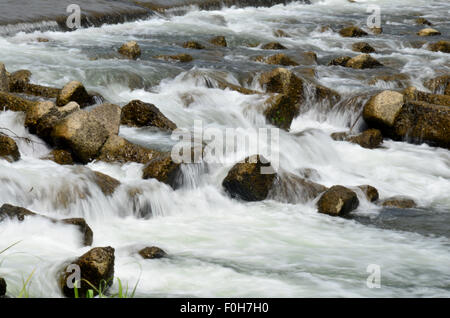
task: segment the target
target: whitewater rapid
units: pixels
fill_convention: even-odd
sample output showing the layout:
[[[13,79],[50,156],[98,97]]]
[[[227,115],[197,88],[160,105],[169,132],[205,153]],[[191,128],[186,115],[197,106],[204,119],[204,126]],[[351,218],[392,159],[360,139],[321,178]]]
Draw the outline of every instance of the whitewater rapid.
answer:
[[[318,170],[311,180],[327,186],[342,184],[350,187],[367,184],[377,187],[382,198],[398,195],[412,196],[420,207],[408,217],[399,218],[409,226],[388,228],[351,219],[334,218],[318,213],[314,202],[291,204],[270,200],[246,203],[231,199],[222,191],[221,182],[234,163],[218,165],[201,164],[184,167],[183,187],[175,190],[155,180],[142,180],[142,165],[133,163],[123,165],[95,162],[84,166],[64,166],[42,159],[51,149],[23,127],[24,115],[8,111],[0,112],[0,125],[36,142],[17,141],[23,158],[14,164],[0,159],[0,202],[21,206],[41,214],[59,218],[84,217],[94,233],[94,246],[113,246],[116,250],[115,275],[132,288],[138,282],[136,297],[450,297],[450,224],[450,152],[446,149],[385,140],[382,148],[370,150],[351,143],[334,141],[329,133],[347,130],[358,118],[358,113],[348,109],[321,110],[314,104],[293,121],[290,132],[280,131],[279,159],[282,170],[293,173],[305,168]],[[287,56],[311,50],[317,52],[319,64],[316,68],[318,82],[337,91],[345,97],[388,88],[384,82],[371,87],[366,80],[379,71],[360,72],[325,66],[333,57],[352,54],[351,45],[355,40],[341,37],[331,32],[318,32],[322,25],[341,25],[348,22],[365,23],[367,4],[381,5],[384,35],[365,38],[378,50],[373,56],[387,65],[393,73],[405,73],[411,76],[411,85],[424,90],[422,81],[450,71],[450,60],[447,54],[412,47],[415,13],[433,21],[442,34],[449,34],[448,14],[450,7],[447,1],[359,1],[357,5],[344,0],[322,0],[309,5],[294,3],[266,8],[226,8],[214,11],[202,11],[193,7],[186,14],[152,18],[124,24],[77,30],[73,32],[39,31],[0,37],[0,59],[10,72],[29,68],[34,83],[59,87],[71,80],[80,80],[89,89],[100,93],[109,101],[122,106],[134,98],[154,104],[178,126],[191,129],[196,120],[202,120],[204,127],[225,128],[270,128],[261,111],[266,96],[241,94],[234,91],[208,87],[205,77],[214,83],[213,73],[220,72],[229,82],[261,91],[252,75],[272,67],[251,62],[251,57],[262,53],[260,49],[247,47],[248,43],[278,41],[288,47]],[[0,256],[0,277],[7,279],[9,294],[18,295],[25,279],[34,272],[29,288],[29,297],[62,297],[56,277],[65,262],[90,250],[82,246],[80,234],[70,226],[55,224],[39,218],[31,218],[21,223],[9,220],[0,223],[0,248],[20,242]],[[193,52],[194,61],[183,65],[152,59],[153,55],[183,52],[177,44],[191,39],[204,40],[216,35],[226,35],[230,47],[218,52]],[[166,150],[174,144],[170,134],[145,128],[132,128],[121,126],[120,135],[141,145]],[[105,173],[122,183],[112,196],[105,196],[87,173],[87,168]],[[111,53],[125,41],[138,40],[143,52],[140,60],[132,61],[114,58]],[[383,210],[358,192],[360,206],[352,214],[368,220],[378,217]],[[171,257],[158,260],[143,260],[136,251],[151,244],[163,248]],[[381,288],[369,289],[366,284],[370,263],[381,267]],[[273,29],[284,29],[292,38],[275,38]],[[440,218],[436,227],[428,228],[428,221],[414,215],[425,215],[427,219]],[[38,37],[49,38],[47,44],[33,41]],[[137,189],[138,195],[130,198],[129,192]],[[359,120],[355,128],[360,129],[363,124]],[[116,281],[111,290],[119,288]]]

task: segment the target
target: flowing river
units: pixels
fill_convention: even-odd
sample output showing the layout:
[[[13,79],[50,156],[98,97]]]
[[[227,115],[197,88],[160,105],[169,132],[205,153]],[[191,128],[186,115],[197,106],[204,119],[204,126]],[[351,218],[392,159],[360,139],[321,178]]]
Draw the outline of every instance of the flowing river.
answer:
[[[362,127],[359,112],[351,107],[336,107],[329,111],[312,102],[293,122],[289,132],[279,131],[279,163],[283,170],[294,173],[306,168],[317,170],[311,180],[327,186],[340,184],[351,187],[367,183],[377,188],[382,198],[398,195],[413,197],[419,208],[404,210],[383,208],[370,202],[358,191],[360,206],[347,218],[336,218],[317,213],[316,200],[292,204],[274,198],[259,202],[244,202],[230,198],[220,185],[234,163],[185,165],[182,186],[176,190],[153,179],[143,181],[140,163],[112,164],[93,162],[87,167],[118,179],[122,183],[112,196],[105,196],[91,179],[82,165],[64,166],[42,159],[51,149],[25,128],[23,113],[0,111],[0,126],[35,142],[18,141],[22,159],[14,163],[0,159],[0,204],[9,203],[55,218],[84,217],[94,232],[94,246],[113,246],[116,250],[115,275],[131,288],[137,283],[137,297],[450,297],[450,153],[447,149],[388,140],[378,149],[366,149],[351,143],[332,140],[330,133]],[[269,127],[260,109],[267,95],[246,95],[216,86],[215,78],[261,91],[254,76],[275,66],[252,62],[252,57],[270,53],[248,44],[277,41],[288,48],[284,53],[294,58],[307,51],[315,51],[318,57],[316,69],[318,83],[338,91],[344,99],[359,95],[362,101],[378,90],[402,88],[395,83],[379,82],[369,86],[369,80],[375,75],[404,73],[410,75],[410,84],[422,90],[425,80],[450,72],[449,54],[427,51],[415,33],[422,28],[413,23],[418,14],[433,22],[444,38],[450,34],[449,1],[412,0],[380,1],[314,0],[311,5],[298,2],[266,8],[234,7],[206,11],[194,6],[163,15],[157,14],[138,21],[79,29],[72,32],[63,32],[50,22],[34,32],[4,32],[0,39],[0,59],[10,73],[23,68],[32,71],[32,83],[60,87],[72,80],[79,80],[90,90],[100,93],[109,101],[122,106],[135,98],[154,104],[179,127],[192,129],[195,120],[201,120],[204,127],[217,129]],[[91,249],[82,246],[78,232],[70,226],[55,224],[40,218],[31,218],[23,222],[7,220],[0,223],[0,249],[20,242],[0,256],[0,276],[7,278],[9,294],[18,295],[25,280],[33,273],[28,289],[29,297],[63,297],[56,278],[64,262]],[[364,37],[378,52],[371,55],[388,67],[382,69],[356,70],[327,65],[335,56],[354,55],[350,46],[359,39],[341,37],[333,31],[319,32],[326,24],[336,29],[350,22],[364,27],[368,16],[367,7],[375,4],[381,8],[383,34]],[[170,134],[148,128],[121,127],[120,135],[143,146],[167,150],[174,144]],[[225,35],[229,47],[195,51],[182,48],[180,44],[187,40],[206,41],[216,35]],[[137,61],[115,58],[114,53],[121,44],[134,39],[141,45],[142,55]],[[163,248],[170,257],[156,260],[144,260],[135,252],[151,244]],[[154,55],[187,53],[195,57],[191,63],[177,63],[154,59]],[[371,263],[381,267],[381,288],[368,288],[366,283]],[[273,30],[282,29],[292,37],[274,37]],[[299,72],[311,66],[306,64],[295,68]],[[129,192],[138,189],[138,195],[131,199]],[[49,42],[36,42],[37,37],[48,38]],[[118,290],[116,280],[111,290]],[[242,159],[246,154],[233,154]]]

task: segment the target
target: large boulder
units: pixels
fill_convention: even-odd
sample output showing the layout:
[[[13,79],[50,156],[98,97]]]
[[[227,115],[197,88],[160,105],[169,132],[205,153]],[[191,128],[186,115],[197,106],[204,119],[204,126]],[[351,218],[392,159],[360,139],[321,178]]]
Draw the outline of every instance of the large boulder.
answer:
[[[0,63],[0,92],[9,92],[9,78],[4,64],[2,63]]]
[[[176,124],[170,120],[154,105],[149,103],[145,103],[139,100],[134,100],[125,105],[122,109],[121,120],[121,124],[130,126],[139,127],[150,126],[157,127],[164,130],[172,131],[177,128]]]
[[[71,81],[65,85],[59,93],[57,97],[56,102],[57,106],[63,106],[67,104],[72,101],[76,102],[82,107],[87,106],[93,103],[92,98],[88,93],[82,83],[78,81]]]
[[[25,85],[29,83],[31,75],[31,72],[28,70],[19,70],[17,71],[12,73],[9,77],[9,90],[12,92],[21,92],[25,89]]]
[[[44,102],[39,102],[28,109],[26,113],[25,123],[25,127],[29,129],[30,132],[37,135],[44,140],[51,143],[50,135],[52,131],[54,126],[63,119],[69,115],[75,112],[80,110],[80,106],[76,102],[71,102],[66,105],[62,107],[57,107],[53,102],[47,101],[42,101]]]
[[[424,102],[407,101],[399,113],[394,125],[394,137],[397,139],[420,143],[422,142],[426,142],[431,145],[438,146],[446,148],[450,148],[450,107],[446,106],[429,104]]]
[[[425,28],[421,30],[417,33],[417,35],[422,36],[435,36],[440,35],[442,34],[438,31],[432,28]]]
[[[54,126],[51,135],[54,144],[63,149],[69,149],[75,157],[78,160],[83,163],[89,162],[96,158],[100,150],[110,135],[109,131],[105,127],[95,116],[84,110],[80,110],[71,114],[60,121]]]
[[[364,53],[374,53],[375,51],[375,50],[371,45],[366,42],[355,42],[357,43],[353,43],[352,48],[353,51]]]
[[[167,253],[159,247],[151,246],[152,247],[147,247],[139,251],[139,255],[140,255],[145,259],[157,259],[162,258],[167,256]]]
[[[346,27],[340,30],[339,33],[342,37],[360,37],[369,35],[364,31],[358,27],[354,26],[348,26],[350,27]]]
[[[10,93],[0,91],[0,103],[1,107],[0,110],[7,110],[19,112],[25,112],[30,108],[38,102],[28,100],[15,95]]]
[[[292,99],[295,103],[303,101],[303,81],[292,72],[284,68],[278,68],[271,71],[262,73],[259,81],[261,86],[266,89],[267,93],[277,93],[284,94]]]
[[[318,212],[326,214],[333,216],[341,216],[345,215],[354,210],[358,207],[359,201],[355,192],[345,187],[338,185],[336,185],[327,190],[321,197],[317,203],[318,208]]]
[[[379,67],[383,66],[384,65],[372,57],[368,54],[361,54],[348,60],[346,64],[346,67],[348,67],[356,69],[363,69]]]
[[[116,135],[119,133],[119,129],[121,122],[121,111],[122,111],[120,107],[114,104],[109,103],[105,103],[96,107],[90,111],[90,116],[93,117],[105,127],[107,131],[110,135]]]
[[[18,148],[16,143],[13,139],[8,136],[4,135],[0,133],[0,159],[5,159],[10,162],[14,162],[19,160],[21,156]]]
[[[5,204],[0,207],[0,222],[8,218],[12,219],[16,219],[21,222],[30,217],[40,217],[51,221],[56,223],[65,224],[76,226],[82,235],[83,239],[83,245],[88,246],[92,244],[93,240],[93,232],[89,226],[83,218],[78,218],[64,219],[60,220],[44,216],[31,211],[22,207],[14,206],[9,204]]]
[[[437,52],[450,53],[450,41],[449,41],[442,40],[437,42],[429,44],[429,49],[432,51]]]
[[[178,188],[180,184],[179,179],[181,173],[180,168],[180,163],[174,161],[172,157],[170,152],[165,153],[160,153],[152,158],[146,165],[143,169],[143,179],[151,179],[153,178],[161,182],[165,183],[169,185],[174,189]]]
[[[268,121],[275,126],[286,130],[290,130],[289,129],[293,120],[299,113],[299,104],[292,101],[290,97],[284,94],[275,94],[268,98],[266,102],[266,107],[264,114]]]
[[[135,41],[130,41],[128,42],[123,44],[118,50],[118,52],[129,59],[131,59],[135,60],[141,56],[141,50],[137,42]]]
[[[255,155],[250,157],[245,158],[244,162],[236,163],[231,169],[223,181],[222,185],[227,193],[234,198],[239,198],[246,201],[260,201],[266,199],[277,175],[273,170],[272,173],[268,173],[270,169],[270,163],[263,157],[259,155]]]
[[[379,128],[383,131],[392,128],[394,124],[396,119],[400,112],[403,106],[404,100],[403,94],[393,91],[386,90],[371,97],[368,102],[364,105],[363,116],[364,120],[372,127]]]
[[[115,250],[111,247],[98,247],[92,249],[78,258],[71,264],[79,266],[81,277],[81,282],[76,282],[79,297],[86,298],[88,290],[93,290],[95,296],[97,293],[96,288],[97,290],[101,287],[103,293],[113,284],[114,272]],[[64,295],[67,297],[74,298],[75,296],[74,288],[71,288],[69,283],[76,283],[71,281],[73,273],[73,270],[69,270],[66,268],[62,274],[60,280],[60,285]]]
[[[145,164],[160,154],[160,152],[154,150],[148,149],[138,145],[134,144],[123,138],[115,135],[110,135],[101,149],[99,154],[98,159],[105,162],[118,162],[122,163],[133,162]]]

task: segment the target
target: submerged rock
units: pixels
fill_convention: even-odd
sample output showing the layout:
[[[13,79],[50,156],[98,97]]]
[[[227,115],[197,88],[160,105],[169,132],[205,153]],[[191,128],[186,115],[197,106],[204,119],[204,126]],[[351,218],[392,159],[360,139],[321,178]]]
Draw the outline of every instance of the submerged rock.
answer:
[[[409,75],[400,73],[401,74],[385,75],[379,75],[374,77],[369,81],[369,85],[375,85],[380,81],[388,82],[392,82],[396,84],[397,86],[402,87],[407,87],[410,80],[410,79]]]
[[[194,59],[193,58],[191,55],[182,53],[184,54],[172,55],[160,55],[153,57],[157,59],[162,59],[168,61],[172,60],[174,61],[178,61],[184,63],[190,62]]]
[[[266,199],[277,175],[272,169],[269,162],[263,157],[259,155],[255,155],[250,157],[245,158],[244,162],[236,163],[231,169],[223,181],[222,185],[227,193],[233,198],[239,198],[246,201],[260,201]]]
[[[162,258],[167,256],[167,254],[165,251],[158,247],[153,246],[151,247],[147,247],[139,251],[139,254],[145,259],[157,259]]]
[[[269,42],[271,43],[264,44],[261,48],[265,50],[282,50],[287,49],[286,47],[282,45],[278,42]]]
[[[308,202],[310,200],[314,199],[327,190],[328,188],[322,185],[303,178],[291,173],[284,172],[279,175],[275,178],[274,184],[271,189],[269,193],[269,198],[282,202],[291,203],[291,204],[304,203]]]
[[[346,27],[340,30],[339,33],[342,37],[360,37],[369,35],[364,31],[358,27],[354,26],[348,26],[350,27]]]
[[[153,157],[146,165],[143,169],[143,179],[149,179],[153,178],[161,182],[165,183],[169,185],[175,190],[179,185],[178,178],[181,172],[180,169],[180,163],[178,163],[173,160],[170,152],[166,153],[160,153]]]
[[[361,54],[348,60],[345,66],[348,67],[356,69],[363,69],[379,67],[383,66],[384,65],[372,57],[368,54]]]
[[[108,196],[112,195],[115,191],[120,185],[120,181],[107,175],[97,171],[94,171],[94,181],[105,195]]]
[[[70,102],[73,101],[77,103],[82,107],[92,104],[92,97],[88,93],[82,83],[78,81],[71,81],[65,85],[59,93],[56,100],[56,106],[64,106]]]
[[[355,143],[359,145],[364,148],[372,149],[377,148],[381,145],[383,141],[383,137],[381,131],[377,129],[372,129],[371,129],[366,130],[357,136],[351,136],[346,139],[350,142]]]
[[[435,36],[440,35],[442,34],[438,31],[432,28],[425,28],[421,30],[417,33],[417,35],[422,36]]]
[[[40,217],[51,221],[55,223],[67,224],[76,226],[82,235],[83,237],[83,242],[84,246],[88,246],[92,244],[93,238],[93,232],[86,222],[84,218],[78,218],[64,219],[60,220],[44,216],[36,213],[24,208],[8,204],[4,204],[4,205],[0,207],[0,222],[7,218],[16,219],[19,221],[23,221],[29,217]]]
[[[375,49],[370,45],[366,42],[357,42],[352,45],[352,50],[357,52],[366,53],[374,53],[375,51]]]
[[[114,254],[115,250],[111,247],[98,247],[92,249],[78,258],[72,264],[80,266],[81,282],[77,282],[78,292],[79,297],[85,298],[89,289],[93,290],[95,295],[98,293],[85,281],[87,281],[98,290],[101,285],[103,293],[113,284],[114,272],[114,264],[115,258]],[[71,274],[73,274],[73,270],[67,270],[67,267],[62,274],[60,280],[60,284],[63,294],[67,297],[74,298],[75,296],[74,289],[69,287],[68,282],[72,279]]]
[[[183,44],[183,48],[192,49],[201,50],[206,48],[201,44],[197,42],[193,41],[188,41]]]
[[[282,53],[280,53],[265,58],[263,57],[257,57],[256,61],[261,62],[268,64],[274,65],[291,66],[295,66],[299,65],[299,64],[286,55]]]
[[[450,95],[450,75],[443,75],[429,80],[424,83],[424,86],[431,90],[433,94],[439,94]]]
[[[328,63],[328,66],[341,66],[345,67],[347,64],[347,62],[352,58],[349,56],[342,56],[334,59]]]
[[[5,159],[10,162],[14,162],[19,160],[21,156],[18,147],[16,143],[12,138],[7,136],[0,133],[0,159]]]
[[[137,42],[135,41],[129,41],[121,46],[118,50],[119,53],[123,55],[129,59],[131,59],[135,60],[141,56],[141,50]]]
[[[378,200],[379,199],[379,195],[378,191],[375,187],[368,185],[362,185],[357,187],[364,193],[366,197],[369,202],[374,202]]]
[[[345,215],[354,210],[358,207],[359,201],[355,192],[345,187],[338,185],[336,185],[327,190],[321,197],[317,203],[318,208],[318,212],[326,214],[333,216],[341,216]]]
[[[415,20],[416,24],[421,25],[426,25],[430,26],[433,24],[426,19],[422,17],[421,17],[419,18],[418,18]]]
[[[449,41],[442,40],[437,42],[429,44],[429,49],[432,51],[437,52],[450,53],[450,41]]]
[[[92,230],[86,222],[84,218],[71,218],[67,219],[64,219],[60,221],[62,223],[77,226],[80,232],[82,233],[83,237],[83,245],[86,246],[91,246],[93,242],[93,232]]]
[[[413,199],[401,196],[395,196],[381,201],[380,204],[385,207],[391,207],[403,209],[415,208],[417,205],[415,201]]]
[[[227,47],[227,42],[224,36],[217,36],[213,38],[209,40],[209,42],[214,45],[223,47]]]
[[[138,127],[142,127],[147,126],[157,127],[164,130],[172,131],[177,128],[176,124],[171,121],[154,105],[149,103],[145,103],[139,100],[133,100],[122,108],[121,123],[123,125]]]
[[[273,32],[274,36],[279,37],[290,37],[290,35],[283,30],[279,29],[278,29]]]

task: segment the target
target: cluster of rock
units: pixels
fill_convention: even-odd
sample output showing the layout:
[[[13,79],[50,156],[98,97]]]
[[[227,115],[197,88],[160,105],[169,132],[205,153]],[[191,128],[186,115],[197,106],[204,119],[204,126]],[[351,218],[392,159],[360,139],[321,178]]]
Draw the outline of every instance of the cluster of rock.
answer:
[[[420,143],[425,142],[431,145],[443,147],[449,149],[450,147],[450,95],[445,95],[433,94],[419,91],[413,87],[409,87],[402,92],[392,91],[383,91],[371,97],[364,107],[363,112],[363,117],[366,123],[372,128],[378,129],[382,132],[383,136],[398,140]]]
[[[311,181],[311,180],[287,173],[279,173],[272,169],[270,163],[262,155],[255,155],[246,158],[232,167],[222,182],[222,186],[225,192],[231,197],[246,201],[260,201],[270,198],[270,194],[275,192],[278,195],[285,193],[291,192],[292,190],[300,192],[304,195],[303,199],[306,201],[313,199],[317,200],[317,204],[318,212],[333,216],[344,216],[357,208],[359,204],[358,196],[356,191],[360,191],[369,202],[373,202],[385,207],[408,208],[412,208],[417,205],[412,199],[403,197],[394,197],[385,199],[380,201],[377,189],[369,185],[363,185],[356,187],[345,187],[341,185],[336,185],[329,188]],[[273,199],[286,201],[276,195]]]

